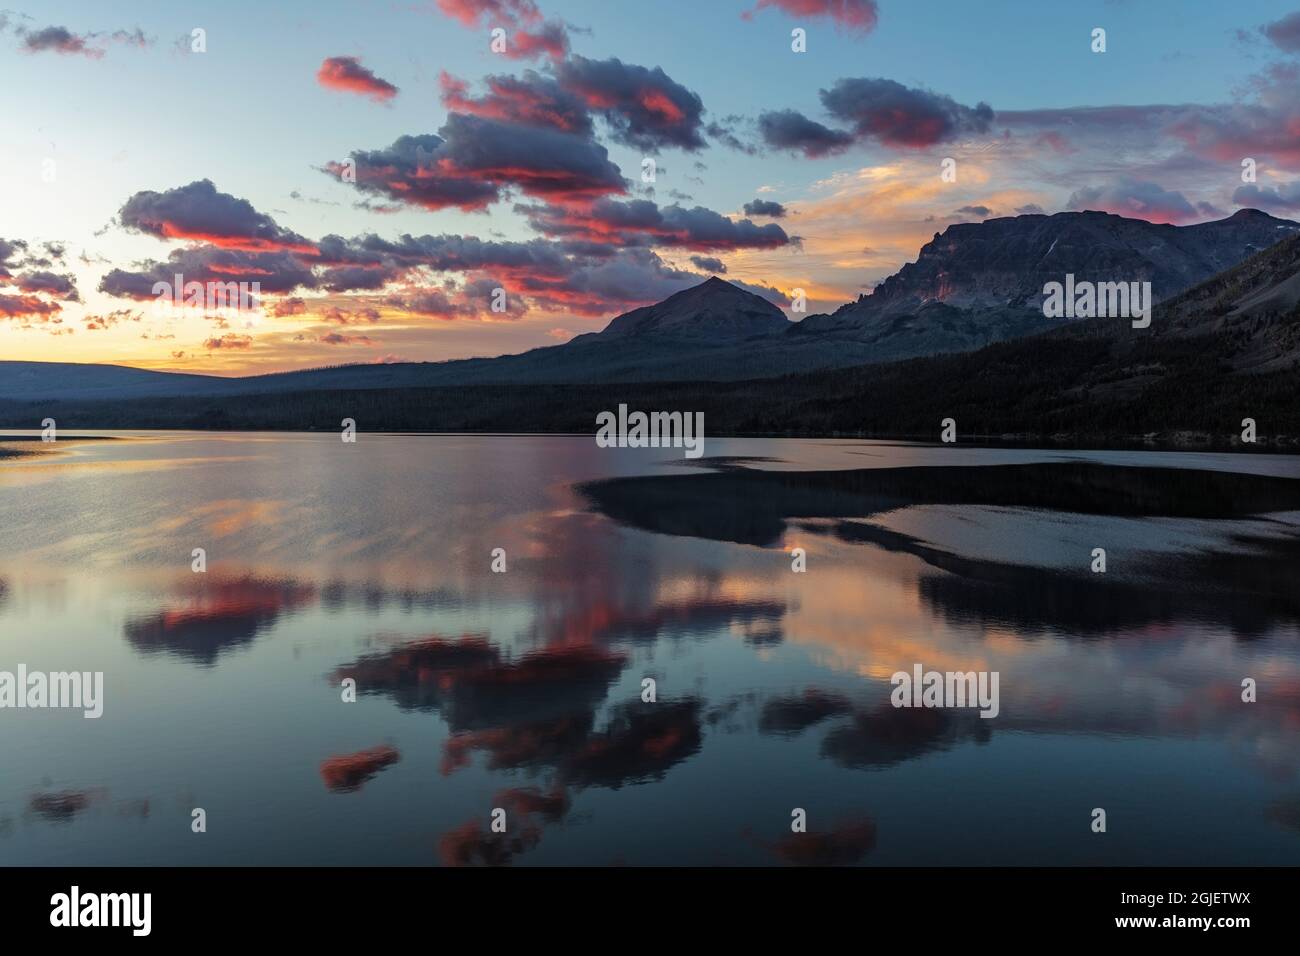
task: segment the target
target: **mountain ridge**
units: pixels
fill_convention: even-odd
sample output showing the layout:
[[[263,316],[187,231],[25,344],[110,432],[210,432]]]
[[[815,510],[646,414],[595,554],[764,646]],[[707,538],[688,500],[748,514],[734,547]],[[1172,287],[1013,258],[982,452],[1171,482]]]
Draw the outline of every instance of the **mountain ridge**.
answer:
[[[610,382],[582,385],[522,385],[302,391],[293,393],[87,402],[0,402],[0,427],[30,427],[41,414],[54,415],[63,429],[176,428],[243,430],[334,430],[349,415],[373,430],[400,432],[590,432],[595,414],[623,403],[642,409],[688,409],[704,414],[711,435],[747,434],[937,440],[942,421],[953,418],[959,443],[1001,441],[1080,447],[1234,447],[1241,450],[1295,450],[1300,443],[1300,402],[1296,401],[1295,373],[1300,369],[1300,239],[1297,235],[1161,304],[1148,330],[1111,318],[1082,319],[1043,334],[1002,341],[971,352],[744,381]],[[1258,422],[1258,445],[1240,445],[1244,417]]]
[[[1107,280],[1143,276],[1174,296],[1211,278],[1204,271],[1227,261],[1226,273],[1273,243],[1270,238],[1300,234],[1300,225],[1256,210],[1240,210],[1229,218],[1188,226],[1163,225],[1093,211],[1021,216],[955,224],[922,247],[917,259],[880,283],[875,291],[833,312],[792,322],[768,300],[716,276],[655,303],[614,316],[602,330],[519,354],[436,362],[347,365],[236,377],[72,363],[0,362],[0,399],[29,400],[241,395],[331,389],[349,390],[478,385],[577,384],[641,381],[738,381],[972,351],[1000,341],[1051,332],[1065,323],[1042,316],[1040,279],[1061,279],[1066,271]],[[1300,284],[1281,277],[1272,294],[1287,302]],[[1039,257],[1020,271],[1010,267],[1031,253]]]

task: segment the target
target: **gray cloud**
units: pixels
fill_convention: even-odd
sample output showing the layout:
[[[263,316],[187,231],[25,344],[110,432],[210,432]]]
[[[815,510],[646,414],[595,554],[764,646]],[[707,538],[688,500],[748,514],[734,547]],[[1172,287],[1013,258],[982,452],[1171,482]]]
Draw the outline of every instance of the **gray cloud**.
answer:
[[[821,91],[822,104],[830,115],[852,125],[860,138],[873,140],[892,148],[922,149],[966,135],[987,133],[994,118],[993,109],[984,102],[970,108],[945,95],[918,88],[910,88],[892,80],[880,78],[839,79],[830,90]]]
[[[625,190],[624,180],[604,148],[590,138],[553,129],[526,125],[453,112],[437,135],[403,136],[385,149],[353,152],[357,188],[405,204],[434,209],[457,207],[467,211],[482,210],[502,196],[503,190],[514,187],[529,195],[556,200],[590,199]],[[325,171],[339,176],[346,168],[339,163],[329,163]]]
[[[312,245],[301,236],[280,227],[271,217],[259,212],[248,201],[217,190],[211,181],[203,179],[164,192],[144,191],[132,195],[120,209],[118,219],[124,228],[165,239],[173,238],[204,241],[225,248],[253,251],[272,251],[277,249],[310,250]]]
[[[1300,179],[1270,187],[1262,187],[1257,184],[1246,184],[1238,187],[1234,192],[1232,198],[1233,203],[1240,206],[1269,210],[1292,212],[1300,211]]]
[[[562,87],[581,98],[592,111],[602,116],[610,126],[614,140],[650,152],[675,146],[692,152],[707,145],[700,134],[704,103],[698,95],[673,80],[659,66],[651,69],[612,58],[601,61],[573,56],[556,66],[557,80]]]
[[[787,109],[778,111],[768,111],[760,114],[758,121],[759,132],[767,145],[774,148],[797,150],[812,159],[841,152],[853,144],[854,138],[850,133],[829,128],[794,110]]]
[[[786,207],[777,202],[757,198],[744,204],[743,211],[746,215],[755,216],[764,216],[774,218],[784,218],[787,213]]]

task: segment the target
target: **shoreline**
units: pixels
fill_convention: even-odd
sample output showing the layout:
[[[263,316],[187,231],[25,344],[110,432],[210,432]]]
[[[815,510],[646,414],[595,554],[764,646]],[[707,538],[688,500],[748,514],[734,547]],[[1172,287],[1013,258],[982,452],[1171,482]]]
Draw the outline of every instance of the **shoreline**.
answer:
[[[958,448],[1011,448],[1072,451],[1146,451],[1300,455],[1300,436],[1260,436],[1256,442],[1244,443],[1235,436],[1215,436],[1183,429],[1166,435],[1044,435],[1029,433],[965,436],[947,444],[929,435],[901,433],[768,431],[723,431],[705,434],[710,439],[778,439],[832,441],[864,441],[941,447],[946,444]],[[358,429],[359,434],[426,437],[447,436],[517,437],[521,436],[594,437],[595,431],[536,429],[503,430],[487,429]],[[289,434],[322,435],[337,434],[341,429],[317,428],[126,426],[117,425],[101,428],[84,425],[77,427],[87,431],[223,434]],[[57,442],[108,441],[126,440],[120,435],[75,434],[59,437]],[[0,435],[0,444],[40,442],[40,435]],[[0,448],[0,458],[37,454],[36,450]]]

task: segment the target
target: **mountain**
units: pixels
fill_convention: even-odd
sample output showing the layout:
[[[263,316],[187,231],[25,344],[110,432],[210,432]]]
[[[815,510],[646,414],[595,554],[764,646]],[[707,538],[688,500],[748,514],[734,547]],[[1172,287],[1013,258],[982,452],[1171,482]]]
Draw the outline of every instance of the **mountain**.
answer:
[[[1045,332],[1064,323],[1065,319],[1048,319],[1041,310],[1014,305],[979,309],[961,308],[938,301],[929,301],[912,310],[880,315],[810,316],[790,331],[809,348],[822,351],[833,342],[836,351],[832,360],[824,363],[824,367],[841,367],[853,364],[892,362],[921,356],[971,351],[995,342]],[[859,361],[848,360],[863,354],[867,356]]]
[[[1300,224],[1246,208],[1225,219],[1188,226],[1160,224],[1094,211],[1008,217],[953,225],[921,248],[919,257],[879,284],[874,291],[828,315],[809,316],[803,323],[805,332],[871,330],[881,318],[917,314],[935,302],[972,312],[1024,309],[1041,315],[1043,285],[1073,273],[1077,282],[1150,281],[1154,300],[1160,302],[1221,272],[1300,230]]]
[[[664,336],[704,339],[713,344],[744,340],[751,337],[784,333],[791,325],[785,314],[771,302],[715,276],[696,286],[676,293],[658,304],[637,309],[614,318],[604,330],[594,335],[602,340],[643,339],[652,336]]]
[[[960,435],[1008,435],[1110,441],[1118,437],[1160,436],[1177,440],[1185,432],[1226,438],[1240,434],[1242,418],[1256,418],[1260,434],[1293,446],[1300,435],[1300,402],[1296,398],[1295,375],[1300,369],[1300,235],[1292,236],[1155,307],[1149,329],[1134,329],[1127,321],[1104,318],[1077,321],[1041,335],[996,343],[977,351],[784,379],[767,402],[748,394],[743,402],[751,421],[722,420],[724,404],[739,399],[714,389],[719,408],[714,427],[746,428],[773,417],[775,409],[824,433],[857,427],[865,434],[934,435],[942,418],[954,417]],[[826,413],[843,406],[849,414]]]
[[[1160,309],[1154,328],[1157,337],[1221,340],[1228,344],[1224,356],[1234,371],[1264,373],[1293,368],[1300,362],[1300,235],[1285,241],[1171,300]]]
[[[567,343],[514,355],[443,362],[356,365],[236,378],[149,371],[115,366],[0,361],[0,400],[102,401],[148,397],[211,396],[467,386],[547,385],[646,382],[742,381],[970,351],[1080,323],[1044,318],[1040,303],[1043,285],[1072,273],[1081,281],[1151,281],[1157,302],[1196,285],[1200,299],[1185,299],[1173,313],[1159,308],[1155,335],[1195,335],[1231,327],[1237,336],[1253,334],[1247,321],[1295,300],[1298,283],[1284,260],[1250,260],[1259,275],[1233,271],[1253,254],[1300,232],[1300,225],[1253,210],[1243,210],[1226,219],[1181,228],[1095,212],[1030,215],[954,225],[923,247],[918,258],[866,295],[832,313],[789,323],[782,311],[762,297],[716,277],[650,305],[617,316],[600,332],[579,335]],[[1290,326],[1263,332],[1242,362],[1273,369],[1290,354]],[[1250,299],[1232,299],[1243,282],[1252,288]],[[1220,286],[1197,285],[1216,276]],[[1221,312],[1227,300],[1236,312]]]

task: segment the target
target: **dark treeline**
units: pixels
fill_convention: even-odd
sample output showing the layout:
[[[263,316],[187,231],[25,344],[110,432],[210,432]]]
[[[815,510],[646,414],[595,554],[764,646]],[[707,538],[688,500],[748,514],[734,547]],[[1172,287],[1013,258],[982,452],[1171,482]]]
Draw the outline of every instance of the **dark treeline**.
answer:
[[[535,432],[594,432],[596,414],[627,403],[630,410],[704,411],[706,434],[937,438],[943,418],[955,418],[959,439],[977,436],[1123,444],[1147,434],[1174,441],[1180,432],[1202,433],[1224,443],[1240,433],[1242,418],[1255,418],[1262,444],[1286,443],[1300,435],[1300,395],[1294,370],[1264,374],[1232,374],[1223,356],[1232,350],[1216,337],[1126,341],[1082,335],[1045,335],[997,344],[973,353],[743,382],[438,387],[104,401],[0,402],[0,428],[36,428],[44,417],[54,417],[61,429],[339,430],[342,418],[354,418],[360,431]]]

